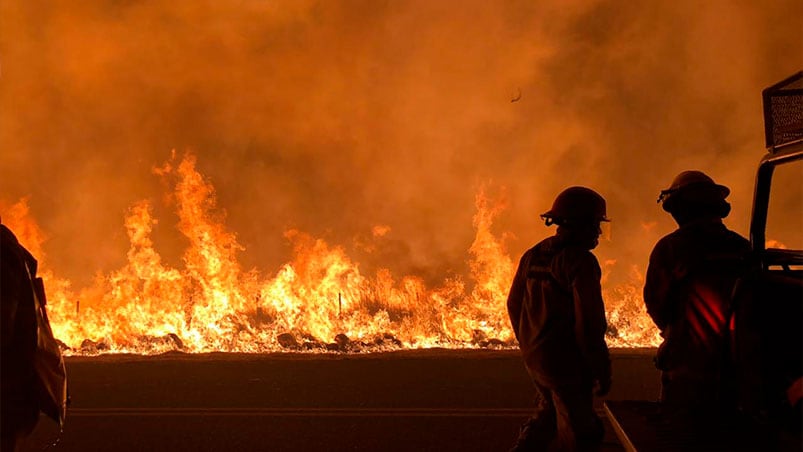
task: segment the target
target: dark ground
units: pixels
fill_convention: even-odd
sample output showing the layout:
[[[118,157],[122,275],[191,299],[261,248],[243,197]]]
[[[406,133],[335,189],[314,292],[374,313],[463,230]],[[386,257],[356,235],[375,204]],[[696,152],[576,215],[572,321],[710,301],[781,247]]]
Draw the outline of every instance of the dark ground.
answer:
[[[71,357],[66,359],[72,402],[59,443],[47,451],[487,451],[506,451],[514,441],[520,424],[527,418],[532,400],[529,380],[517,351],[456,350],[423,350],[361,355],[268,354],[264,355],[231,354]],[[614,385],[608,399],[654,399],[658,392],[658,375],[650,360],[655,350],[612,350]],[[48,419],[43,419],[22,450],[39,452],[58,436],[58,429]],[[608,424],[604,451],[623,451]]]

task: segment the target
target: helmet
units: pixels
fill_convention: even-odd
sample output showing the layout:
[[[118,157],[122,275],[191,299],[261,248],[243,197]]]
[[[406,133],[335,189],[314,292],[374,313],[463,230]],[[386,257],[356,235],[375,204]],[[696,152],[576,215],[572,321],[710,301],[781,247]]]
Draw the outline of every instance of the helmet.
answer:
[[[595,191],[585,187],[578,186],[574,186],[566,189],[557,196],[550,210],[541,215],[548,226],[554,223],[559,224],[567,222],[572,223],[583,222],[610,221],[606,216],[606,203],[604,198]]]
[[[669,188],[661,191],[658,200],[662,204],[662,208],[667,212],[671,212],[679,198],[695,199],[699,202],[704,203],[710,203],[723,200],[729,195],[730,191],[727,187],[715,183],[712,178],[700,171],[694,170],[690,170],[682,172],[675,177]]]

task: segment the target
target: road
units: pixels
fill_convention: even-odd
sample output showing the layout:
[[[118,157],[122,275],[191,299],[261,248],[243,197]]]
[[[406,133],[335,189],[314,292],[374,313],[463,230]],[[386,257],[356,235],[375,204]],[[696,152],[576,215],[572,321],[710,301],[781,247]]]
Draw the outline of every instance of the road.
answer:
[[[350,451],[506,451],[513,444],[520,424],[529,414],[532,398],[529,380],[517,351],[465,350],[422,350],[360,355],[326,354],[224,354],[139,356],[125,355],[66,358],[72,402],[62,435],[51,421],[42,420],[26,443],[23,451]],[[654,399],[658,390],[658,375],[651,363],[652,350],[613,350],[614,385],[608,399]],[[612,432],[608,427],[604,451],[622,451]],[[57,446],[46,446],[58,437]]]

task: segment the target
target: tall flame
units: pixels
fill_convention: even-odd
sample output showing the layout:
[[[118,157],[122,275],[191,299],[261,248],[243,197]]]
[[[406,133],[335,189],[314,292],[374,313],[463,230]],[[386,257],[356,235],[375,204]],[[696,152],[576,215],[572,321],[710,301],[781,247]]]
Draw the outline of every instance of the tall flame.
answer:
[[[225,227],[224,217],[217,208],[214,186],[197,171],[195,157],[189,153],[179,160],[174,153],[172,159],[153,172],[174,182],[173,196],[179,219],[178,229],[189,241],[180,270],[165,264],[150,239],[155,220],[148,201],[134,203],[124,219],[130,245],[125,266],[107,275],[97,274],[94,284],[75,293],[69,281],[57,278],[47,267],[42,250],[43,234],[31,217],[25,199],[3,210],[3,219],[40,261],[49,297],[50,316],[54,332],[74,353],[118,352],[155,353],[178,349],[190,352],[228,351],[259,352],[282,350],[378,350],[403,347],[447,347],[514,346],[513,335],[507,320],[505,301],[515,267],[504,246],[505,237],[496,237],[490,228],[506,204],[489,199],[483,188],[476,196],[475,239],[470,248],[470,281],[455,276],[446,278],[436,287],[428,287],[419,276],[395,277],[387,268],[365,276],[344,250],[296,229],[284,233],[293,247],[292,259],[270,277],[264,277],[256,270],[242,271],[236,254],[245,249]],[[643,278],[634,268],[632,284],[608,288],[605,292],[610,328],[609,343],[618,346],[655,345],[660,338],[646,314],[638,292]],[[388,226],[375,226],[374,235],[386,235]]]

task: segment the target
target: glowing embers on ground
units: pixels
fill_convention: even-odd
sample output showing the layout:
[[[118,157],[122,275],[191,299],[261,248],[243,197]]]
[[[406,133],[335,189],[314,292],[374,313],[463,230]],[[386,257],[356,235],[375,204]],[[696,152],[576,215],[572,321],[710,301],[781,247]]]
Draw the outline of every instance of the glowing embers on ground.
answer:
[[[284,350],[335,351],[377,351],[401,348],[451,347],[512,347],[516,343],[508,323],[505,301],[515,266],[500,240],[490,232],[493,220],[505,206],[493,203],[481,192],[476,196],[475,239],[469,250],[470,282],[456,276],[445,279],[438,287],[429,287],[417,276],[394,277],[389,270],[379,269],[373,276],[364,275],[342,248],[293,229],[284,234],[293,246],[293,257],[271,277],[262,277],[256,270],[242,271],[235,254],[244,249],[225,227],[216,207],[214,188],[196,169],[195,157],[189,154],[179,160],[175,157],[154,172],[174,182],[174,194],[180,231],[189,241],[182,270],[165,264],[150,239],[154,220],[150,204],[145,200],[132,205],[124,221],[130,244],[125,267],[106,275],[99,275],[92,286],[77,291],[42,265],[42,273],[49,296],[49,311],[54,333],[75,355],[108,352],[159,353],[171,350],[191,352],[262,352]],[[610,328],[608,339],[611,346],[653,346],[660,340],[642,305],[638,273],[633,284],[615,287],[605,292]],[[3,212],[3,219],[38,258],[42,259],[42,236],[23,200]],[[376,227],[374,234],[387,234],[387,227]]]

